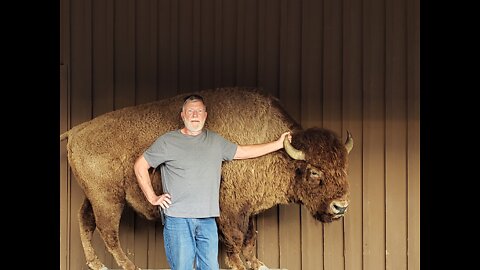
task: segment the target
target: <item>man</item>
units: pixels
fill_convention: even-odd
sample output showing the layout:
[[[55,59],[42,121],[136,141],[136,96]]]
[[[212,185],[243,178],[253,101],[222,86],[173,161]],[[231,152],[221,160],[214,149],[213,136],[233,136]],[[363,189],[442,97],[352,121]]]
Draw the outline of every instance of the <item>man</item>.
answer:
[[[291,141],[291,135],[287,132],[283,133],[278,140],[268,143],[253,145],[237,145],[225,139],[216,133],[203,127],[207,118],[207,110],[203,98],[198,95],[191,95],[185,98],[180,115],[185,125],[182,129],[169,132],[159,137],[135,162],[134,169],[139,184],[148,201],[153,205],[159,205],[165,213],[164,236],[164,242],[167,259],[172,270],[191,270],[195,260],[196,270],[212,270],[219,269],[218,260],[218,236],[215,218],[220,215],[219,204],[219,193],[222,162],[234,159],[245,159],[261,156],[283,148],[283,142],[286,135]],[[165,193],[159,196],[154,192],[148,171],[150,167],[156,167],[161,164],[162,187]]]

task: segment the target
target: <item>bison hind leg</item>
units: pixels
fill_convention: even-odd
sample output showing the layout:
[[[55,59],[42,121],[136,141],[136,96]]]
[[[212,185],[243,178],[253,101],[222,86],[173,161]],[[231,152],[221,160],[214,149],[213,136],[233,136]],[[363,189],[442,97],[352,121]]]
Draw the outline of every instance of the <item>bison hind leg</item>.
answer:
[[[87,265],[90,269],[97,270],[108,270],[99,259],[96,254],[93,247],[91,242],[94,231],[96,228],[96,224],[95,219],[90,201],[86,198],[85,198],[79,210],[78,216],[80,231],[80,235],[81,241],[86,259]]]
[[[92,203],[98,230],[108,250],[113,256],[117,264],[124,270],[140,270],[125,254],[121,246],[119,238],[119,225],[124,206],[124,202],[120,201],[105,203],[109,199],[104,198]]]

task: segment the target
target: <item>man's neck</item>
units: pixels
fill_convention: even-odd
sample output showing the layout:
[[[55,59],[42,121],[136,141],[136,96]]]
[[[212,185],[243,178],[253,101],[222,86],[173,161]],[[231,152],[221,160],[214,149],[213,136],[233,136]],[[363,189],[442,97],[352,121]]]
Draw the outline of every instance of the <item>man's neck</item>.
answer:
[[[202,133],[203,129],[198,131],[192,131],[188,129],[185,127],[181,129],[181,133],[187,135],[192,136],[196,136]]]

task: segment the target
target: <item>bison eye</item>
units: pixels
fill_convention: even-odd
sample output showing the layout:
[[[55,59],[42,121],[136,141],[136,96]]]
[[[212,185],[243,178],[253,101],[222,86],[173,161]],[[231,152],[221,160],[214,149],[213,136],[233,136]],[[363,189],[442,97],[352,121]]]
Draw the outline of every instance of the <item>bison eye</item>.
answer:
[[[323,178],[323,173],[320,171],[311,170],[310,173],[310,177],[315,179],[319,179]]]
[[[316,183],[323,187],[324,183],[324,175],[322,171],[321,170],[311,169],[310,168],[309,174],[310,172],[310,176],[309,178],[315,182],[313,183]]]

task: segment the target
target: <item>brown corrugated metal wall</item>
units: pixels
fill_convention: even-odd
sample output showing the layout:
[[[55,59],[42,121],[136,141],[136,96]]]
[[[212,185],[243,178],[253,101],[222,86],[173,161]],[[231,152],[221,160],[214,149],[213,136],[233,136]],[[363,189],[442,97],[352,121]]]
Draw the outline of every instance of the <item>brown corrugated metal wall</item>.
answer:
[[[347,129],[354,135],[355,147],[349,156],[349,177],[351,185],[351,202],[347,216],[340,221],[324,225],[315,221],[303,206],[295,205],[279,206],[258,216],[256,225],[258,232],[257,254],[270,268],[287,268],[291,270],[333,270],[420,269],[420,163],[419,0],[123,0],[61,0],[60,29],[60,90],[61,132],[108,111],[172,96],[179,93],[225,86],[257,86],[280,98],[288,112],[306,128],[316,126],[332,129],[345,138]],[[63,141],[60,152],[60,270],[87,269],[79,236],[77,213],[84,195],[69,170]],[[160,224],[146,221],[128,209],[122,218],[120,236],[122,247],[138,266],[144,268],[167,268]],[[96,232],[93,242],[101,260],[110,268],[118,268],[115,262]]]

